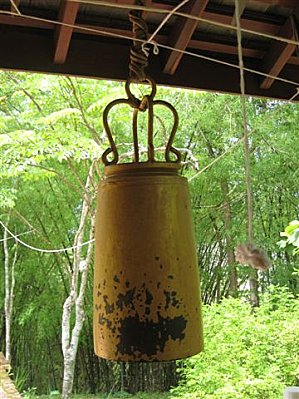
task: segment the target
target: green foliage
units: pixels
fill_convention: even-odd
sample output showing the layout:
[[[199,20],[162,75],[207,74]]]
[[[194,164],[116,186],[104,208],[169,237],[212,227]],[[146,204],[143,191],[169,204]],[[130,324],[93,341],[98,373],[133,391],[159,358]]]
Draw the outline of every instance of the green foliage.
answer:
[[[72,395],[72,399],[122,399],[126,398],[131,399],[170,399],[171,395],[167,393],[154,392],[150,393],[140,392],[133,395],[130,394],[125,392],[116,392],[110,395],[105,394],[89,395]],[[55,398],[60,399],[60,395],[56,395],[54,396],[50,394],[49,396],[47,395],[38,396],[29,394],[28,398],[32,397],[36,399],[53,399]]]
[[[293,250],[294,255],[299,253],[299,221],[297,220],[293,220],[295,221],[290,222],[288,226],[285,228],[284,232],[279,233],[282,237],[286,237],[286,239],[284,240],[279,241],[278,244],[281,248],[285,248],[287,249],[291,247],[295,247]]]
[[[298,385],[299,377],[299,355],[298,351],[299,339],[299,323],[298,318],[299,302],[287,289],[278,289],[272,287],[269,293],[263,296],[260,308],[253,312],[249,304],[240,299],[225,299],[222,303],[204,307],[205,348],[204,352],[186,361],[185,366],[181,369],[183,381],[179,387],[173,390],[173,394],[181,398],[212,399],[281,399],[284,386]]]

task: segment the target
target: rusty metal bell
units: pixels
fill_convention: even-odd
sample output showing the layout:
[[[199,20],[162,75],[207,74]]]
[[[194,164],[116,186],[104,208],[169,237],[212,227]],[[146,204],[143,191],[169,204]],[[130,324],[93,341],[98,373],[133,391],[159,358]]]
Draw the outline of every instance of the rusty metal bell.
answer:
[[[121,361],[164,361],[188,357],[201,351],[203,347],[200,292],[195,242],[187,180],[179,174],[180,164],[172,162],[136,162],[125,164],[110,164],[105,156],[112,151],[114,155],[114,162],[118,158],[115,146],[108,134],[111,146],[104,156],[105,170],[105,179],[99,184],[97,203],[94,286],[94,337],[95,353],[102,358]],[[175,153],[171,139],[167,147],[169,151]]]

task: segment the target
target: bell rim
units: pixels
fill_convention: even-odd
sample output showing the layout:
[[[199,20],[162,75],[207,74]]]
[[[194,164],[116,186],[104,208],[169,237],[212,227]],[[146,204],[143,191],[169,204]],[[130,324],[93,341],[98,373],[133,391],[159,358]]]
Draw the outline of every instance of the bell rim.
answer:
[[[180,163],[162,162],[133,162],[131,163],[126,163],[109,165],[105,166],[104,170],[104,174],[106,177],[110,177],[116,174],[118,175],[122,174],[131,173],[158,173],[176,175],[182,166]]]

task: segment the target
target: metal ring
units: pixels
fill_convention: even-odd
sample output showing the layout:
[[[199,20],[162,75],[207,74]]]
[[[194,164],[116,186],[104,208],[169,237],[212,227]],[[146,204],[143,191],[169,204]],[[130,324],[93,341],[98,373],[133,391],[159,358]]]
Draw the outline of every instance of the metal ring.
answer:
[[[125,84],[125,88],[128,98],[131,102],[131,106],[135,108],[139,108],[141,103],[141,102],[138,98],[134,96],[130,89],[130,85],[133,83],[148,83],[151,87],[151,93],[147,96],[153,99],[155,97],[156,93],[156,85],[155,81],[151,78],[146,76],[145,80],[141,81],[137,81],[132,78],[128,78]]]

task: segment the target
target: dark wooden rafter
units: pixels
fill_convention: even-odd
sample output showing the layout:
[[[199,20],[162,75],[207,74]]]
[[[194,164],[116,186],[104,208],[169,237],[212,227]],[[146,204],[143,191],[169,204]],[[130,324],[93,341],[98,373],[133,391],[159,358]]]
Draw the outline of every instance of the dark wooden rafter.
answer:
[[[258,0],[258,2],[262,3],[269,4],[269,6],[275,6],[280,7],[291,8],[291,9],[295,8],[298,2],[297,0]]]
[[[153,6],[153,0],[145,0],[145,6],[149,8]],[[146,19],[149,13],[146,11],[144,11],[142,15],[144,16],[142,17]]]
[[[0,23],[3,24],[28,27],[46,28],[53,27],[54,23],[48,21],[36,20],[37,19],[31,20],[29,17],[23,16],[12,17],[4,14],[0,14]],[[248,18],[242,17],[241,22],[242,28],[252,30],[258,33],[263,33],[276,35],[281,27],[276,24],[268,22],[254,20]],[[214,12],[203,11],[201,17],[207,20],[213,21],[225,24],[231,24],[232,17],[228,15],[221,14]],[[96,29],[101,29],[99,25],[93,26],[91,25],[88,27]],[[85,33],[90,34],[90,32],[85,32],[81,29],[81,33]],[[83,24],[75,24],[79,26]]]
[[[255,1],[258,3],[262,3],[266,5],[294,9],[298,4],[298,0],[252,0],[250,1]],[[158,0],[153,2],[152,7],[158,9],[162,9],[169,10],[173,9],[173,6],[171,5],[160,3]],[[135,0],[111,0],[111,3],[117,3],[125,5],[125,4],[132,5],[135,3]]]
[[[55,30],[55,44],[54,63],[59,64],[63,64],[66,60],[73,31],[73,27],[69,26],[58,25]],[[79,7],[79,3],[72,1],[62,0],[58,17],[58,21],[65,24],[72,25],[75,23]]]
[[[237,50],[236,46],[217,42],[191,39],[188,45],[189,49],[201,50],[215,53],[237,55]],[[29,27],[50,30],[55,28],[55,24],[48,21],[35,20],[31,20],[23,16],[14,17],[0,13],[0,24],[24,27]],[[131,32],[124,29],[101,27],[92,25],[80,24],[77,23],[73,32],[76,32],[82,34],[90,34],[90,32],[80,28],[95,29],[93,35],[103,36],[103,32],[127,36],[132,36]],[[280,28],[278,25],[241,18],[242,27],[250,29],[254,23],[255,27],[261,32],[276,35]],[[243,48],[243,56],[253,58],[262,59],[266,53],[262,50],[244,47]],[[231,17],[205,11],[202,16],[218,22],[229,23]],[[167,44],[167,36],[159,34],[155,37],[158,43]],[[291,64],[299,65],[299,57],[293,56],[286,61]],[[96,34],[96,29],[101,30]]]
[[[273,41],[267,53],[264,57],[262,61],[262,68],[263,72],[273,76],[278,76],[286,64],[296,48],[295,44],[281,42],[279,41]],[[293,17],[289,17],[279,31],[278,35],[284,38],[294,40],[296,39],[295,30],[296,29]],[[269,77],[265,77],[262,81],[260,87],[263,89],[268,89],[271,87],[275,80]]]
[[[198,24],[198,21],[181,17],[178,17],[176,22],[169,36],[169,40],[167,44],[170,46],[183,51],[187,48],[192,36],[195,31]],[[209,0],[191,0],[183,10],[182,8],[182,12],[192,15],[197,16],[201,16]],[[171,51],[169,55],[165,64],[163,72],[170,74],[174,74],[180,62],[183,55],[182,53],[175,51]]]

